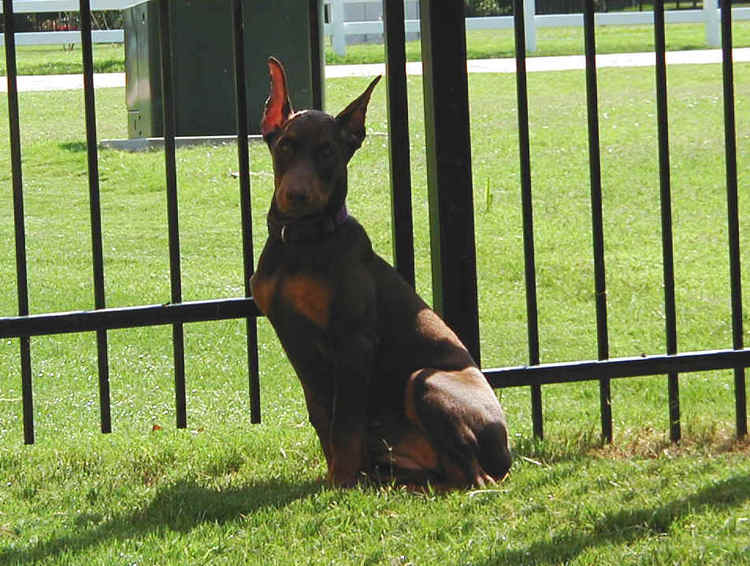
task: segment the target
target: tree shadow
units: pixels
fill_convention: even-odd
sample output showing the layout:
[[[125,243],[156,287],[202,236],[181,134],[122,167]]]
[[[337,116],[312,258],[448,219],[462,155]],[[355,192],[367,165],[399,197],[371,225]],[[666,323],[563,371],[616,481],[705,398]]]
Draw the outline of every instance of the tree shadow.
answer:
[[[496,553],[487,560],[485,564],[554,564],[567,563],[589,548],[615,544],[627,544],[655,534],[666,533],[674,522],[688,514],[702,514],[715,510],[740,506],[750,498],[750,475],[735,476],[702,489],[696,493],[670,501],[656,507],[625,510],[609,514],[596,522],[591,532],[566,534],[555,536],[548,540],[533,543],[524,548]]]
[[[219,489],[206,487],[191,479],[183,479],[157,491],[156,495],[147,506],[131,513],[116,516],[102,524],[86,529],[84,524],[79,532],[40,543],[33,547],[25,549],[0,551],[0,564],[26,564],[52,558],[61,553],[78,553],[109,540],[124,540],[140,538],[152,532],[157,532],[166,528],[185,533],[204,523],[215,523],[222,524],[267,508],[280,508],[321,490],[324,482],[290,482],[279,480],[264,481],[237,488]],[[90,518],[81,522],[89,522]]]

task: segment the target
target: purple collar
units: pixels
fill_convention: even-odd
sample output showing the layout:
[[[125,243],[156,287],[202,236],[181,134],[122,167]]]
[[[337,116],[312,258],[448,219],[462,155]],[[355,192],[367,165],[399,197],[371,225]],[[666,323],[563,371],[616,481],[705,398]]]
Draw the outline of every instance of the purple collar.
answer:
[[[339,210],[334,218],[336,225],[341,225],[347,220],[349,216],[347,208],[345,202]]]

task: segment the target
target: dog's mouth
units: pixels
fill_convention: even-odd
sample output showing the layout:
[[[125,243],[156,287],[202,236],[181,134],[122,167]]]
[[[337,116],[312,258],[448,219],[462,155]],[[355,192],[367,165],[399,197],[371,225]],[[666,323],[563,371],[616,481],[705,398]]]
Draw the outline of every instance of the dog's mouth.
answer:
[[[290,214],[284,215],[285,219],[291,222],[303,222],[312,221],[324,216],[323,211],[312,211],[314,212],[295,214]]]
[[[324,208],[319,206],[300,204],[290,207],[280,207],[277,202],[277,207],[280,219],[291,222],[306,221],[324,215]]]
[[[279,218],[290,223],[297,222],[304,222],[317,220],[330,217],[336,225],[343,223],[348,217],[348,211],[345,203],[335,211],[331,211],[326,209],[318,209],[306,212],[302,211],[287,213],[280,213]]]

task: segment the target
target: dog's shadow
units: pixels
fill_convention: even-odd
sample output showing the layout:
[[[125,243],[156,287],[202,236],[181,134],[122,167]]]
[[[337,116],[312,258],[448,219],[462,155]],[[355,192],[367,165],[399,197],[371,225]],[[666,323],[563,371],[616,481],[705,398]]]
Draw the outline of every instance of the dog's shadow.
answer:
[[[305,497],[321,491],[324,487],[324,481],[295,482],[280,480],[263,481],[236,488],[219,488],[207,487],[191,479],[182,479],[157,491],[156,495],[145,507],[128,513],[118,514],[106,521],[94,526],[85,527],[95,522],[96,516],[89,514],[80,516],[76,519],[80,529],[75,533],[45,541],[29,548],[0,551],[0,564],[16,564],[33,563],[54,557],[62,553],[77,554],[111,540],[122,541],[141,538],[151,533],[168,529],[180,532],[188,532],[204,523],[226,523],[270,507],[283,507]]]

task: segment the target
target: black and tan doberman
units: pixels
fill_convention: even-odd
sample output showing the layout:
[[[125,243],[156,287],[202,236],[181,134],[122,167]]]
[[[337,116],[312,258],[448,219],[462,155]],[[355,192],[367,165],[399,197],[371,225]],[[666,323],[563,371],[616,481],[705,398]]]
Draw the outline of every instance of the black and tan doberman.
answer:
[[[348,163],[365,138],[365,115],[370,96],[380,77],[336,117],[317,110],[293,111],[281,62],[269,58],[271,89],[260,128],[273,158],[275,189],[267,218],[269,235],[251,283],[256,304],[270,320],[302,384],[311,423],[318,434],[327,462],[329,479],[334,485],[349,486],[363,478],[389,479],[410,484],[429,482],[443,487],[481,486],[504,478],[511,464],[505,416],[493,391],[458,337],[416,294],[397,272],[374,252],[364,228],[346,211]]]

